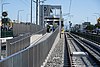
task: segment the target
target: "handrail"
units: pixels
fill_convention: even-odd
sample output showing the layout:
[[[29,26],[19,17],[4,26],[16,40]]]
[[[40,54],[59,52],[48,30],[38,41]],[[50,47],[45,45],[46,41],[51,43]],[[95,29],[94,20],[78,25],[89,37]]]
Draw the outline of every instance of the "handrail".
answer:
[[[36,43],[41,40],[45,35],[43,35],[37,42],[33,44],[33,46],[27,48],[17,52],[1,60],[0,59],[0,63],[6,60],[8,60],[8,59],[13,57],[29,49],[32,47],[37,46],[35,45],[40,45]],[[51,36],[48,37],[48,38],[52,36],[57,30],[58,29],[56,29]],[[48,44],[48,46],[49,46],[49,45]]]
[[[27,47],[27,48],[17,52],[1,60],[0,61],[1,62],[10,58],[23,52],[26,50],[27,50],[32,47],[34,47],[37,42],[41,40],[44,36],[47,36],[45,35],[39,39],[35,44],[34,42],[34,45],[30,47]]]
[[[11,45],[16,43],[29,37],[33,35],[37,34],[42,31],[43,31],[43,29],[33,34],[23,38],[16,41],[12,43],[10,43]]]

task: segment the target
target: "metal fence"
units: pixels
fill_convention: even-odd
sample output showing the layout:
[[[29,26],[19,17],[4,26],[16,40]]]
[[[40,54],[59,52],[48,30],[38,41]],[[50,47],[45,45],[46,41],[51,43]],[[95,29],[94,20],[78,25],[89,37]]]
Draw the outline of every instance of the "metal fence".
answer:
[[[31,34],[36,32],[42,29],[43,29],[42,26],[37,25],[33,24],[29,24],[21,23],[14,23],[13,26],[13,36],[17,36],[21,34],[30,33],[31,33]]]
[[[45,60],[45,59],[47,56],[55,40],[55,37],[56,39],[58,32],[59,34],[59,29],[55,29],[57,30],[54,32],[52,33],[54,34],[52,34],[45,40],[39,43],[35,44],[31,47],[27,48],[12,55],[7,57],[8,58],[6,58],[2,60],[0,60],[0,67],[40,67]]]
[[[30,35],[28,34],[24,34],[26,35],[16,37],[12,39],[8,40],[7,40],[6,44],[7,42],[6,49],[6,56],[8,56],[23,49],[24,49],[30,45]]]
[[[35,34],[40,34],[44,35],[46,33],[46,29],[43,29],[31,35],[28,33],[24,34],[24,35],[13,38],[14,39],[7,40],[7,41],[6,45],[7,44],[6,49],[7,53],[6,51],[6,56],[8,56],[21,50],[24,49],[30,45],[30,38],[33,39]],[[32,40],[31,39],[31,41],[32,41]]]

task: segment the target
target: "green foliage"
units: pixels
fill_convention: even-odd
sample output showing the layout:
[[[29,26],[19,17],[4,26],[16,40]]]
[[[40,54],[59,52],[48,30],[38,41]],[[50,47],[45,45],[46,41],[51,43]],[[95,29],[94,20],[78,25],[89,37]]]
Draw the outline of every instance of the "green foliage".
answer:
[[[100,24],[96,24],[95,26],[96,28],[100,28]]]
[[[2,18],[2,24],[5,24],[10,23],[11,20],[8,18]]]
[[[93,25],[89,25],[84,29],[91,31],[95,29],[96,27]]]

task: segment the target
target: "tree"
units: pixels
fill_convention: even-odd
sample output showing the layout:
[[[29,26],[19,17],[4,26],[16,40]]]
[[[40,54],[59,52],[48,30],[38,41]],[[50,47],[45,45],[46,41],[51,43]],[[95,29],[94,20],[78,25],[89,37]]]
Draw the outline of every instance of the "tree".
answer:
[[[94,25],[88,25],[85,29],[91,32],[93,30],[96,28]]]
[[[100,24],[95,24],[96,29],[97,28],[100,28]]]

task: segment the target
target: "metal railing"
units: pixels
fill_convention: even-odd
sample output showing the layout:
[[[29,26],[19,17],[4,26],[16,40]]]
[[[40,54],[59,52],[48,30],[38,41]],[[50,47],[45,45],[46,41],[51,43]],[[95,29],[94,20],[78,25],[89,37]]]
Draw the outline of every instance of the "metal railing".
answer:
[[[34,44],[33,46],[20,51],[16,53],[11,55],[12,56],[9,56],[6,58],[2,60],[0,60],[0,67],[40,67],[45,60],[45,59],[47,56],[55,40],[55,37],[56,39],[58,32],[59,34],[59,29],[55,29],[57,30],[51,34],[47,39],[42,41],[42,42]]]
[[[21,36],[8,40],[7,39],[6,52],[6,57],[10,55],[23,49],[24,49],[30,45],[30,35],[28,34]]]
[[[19,36],[9,40],[7,40],[7,45],[6,47],[7,51],[6,49],[7,53],[6,51],[6,56],[8,56],[21,50],[24,49],[30,45],[30,39],[32,36],[33,38],[35,34],[40,34],[44,35],[46,33],[46,29],[43,29],[31,35],[28,33],[21,36]]]
[[[65,43],[65,53],[66,51],[65,55],[66,59],[64,59],[64,66],[62,67],[72,67],[72,62],[71,59],[72,61],[71,54],[71,53],[68,42],[68,35],[67,37],[68,33],[64,33]],[[66,55],[67,55],[67,56],[66,57]]]

